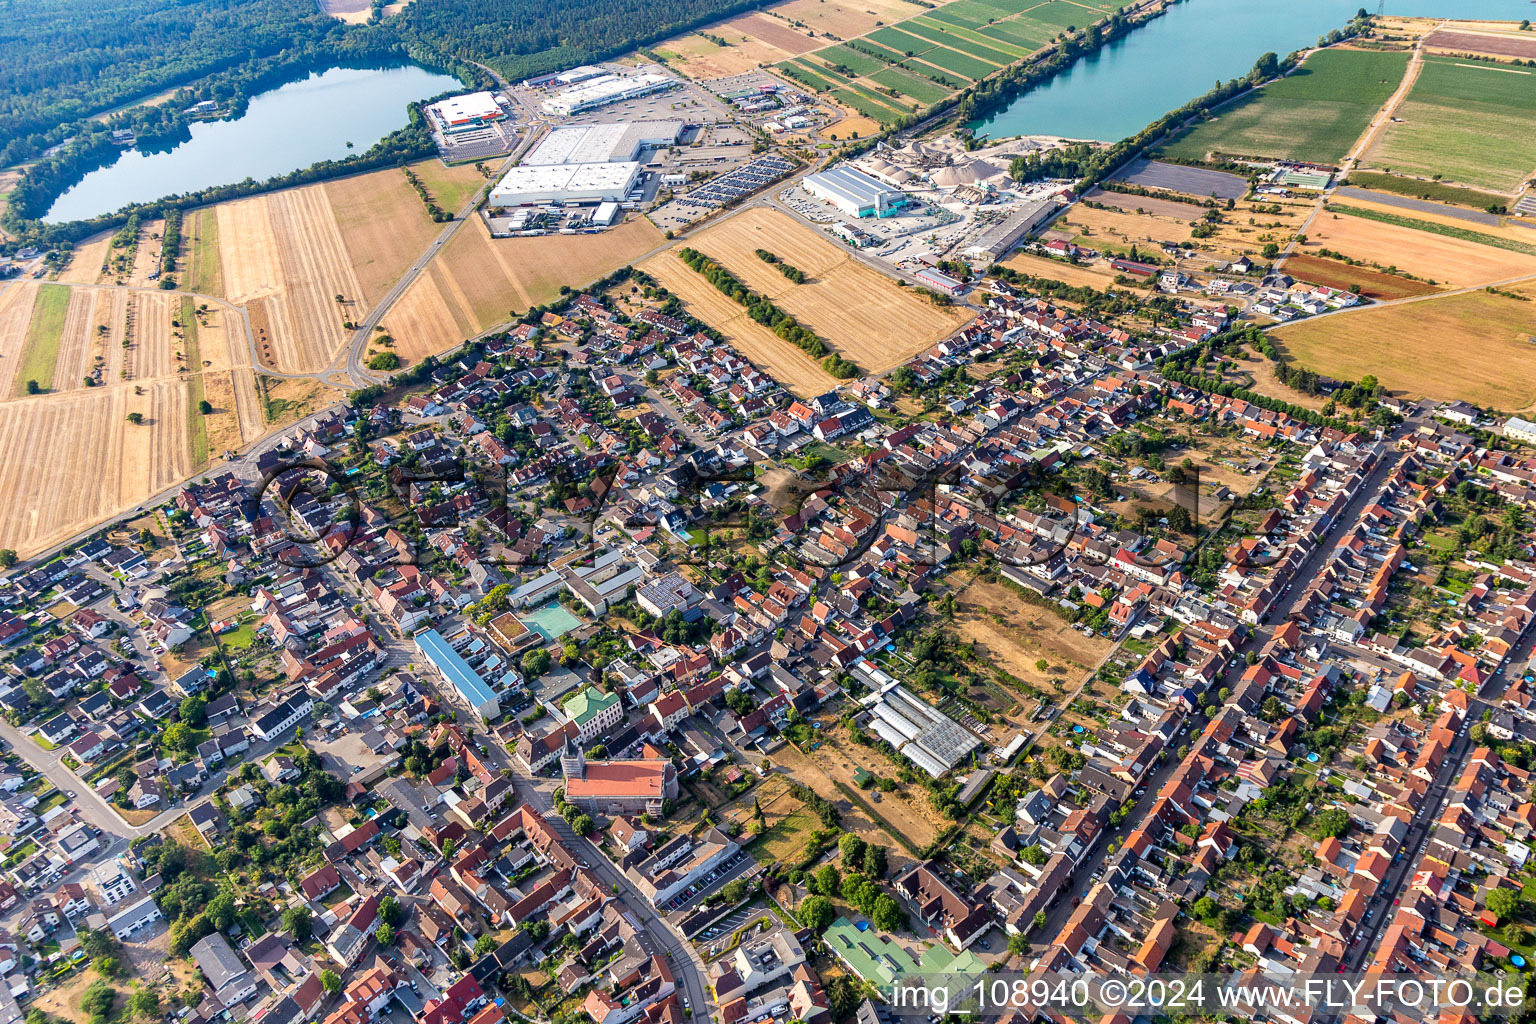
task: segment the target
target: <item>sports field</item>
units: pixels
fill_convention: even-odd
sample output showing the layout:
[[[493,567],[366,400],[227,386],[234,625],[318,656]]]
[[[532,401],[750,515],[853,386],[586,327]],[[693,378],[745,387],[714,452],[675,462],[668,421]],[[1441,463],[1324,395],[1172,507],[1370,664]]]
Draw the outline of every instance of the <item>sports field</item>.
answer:
[[[1398,174],[1431,178],[1437,175],[1446,181],[1510,194],[1536,170],[1536,140],[1530,128],[1536,111],[1536,69],[1518,68],[1490,61],[1448,57],[1427,58],[1416,82],[1397,112],[1400,121],[1387,125],[1367,155],[1366,164]]]
[[[1340,162],[1402,80],[1408,54],[1329,49],[1312,53],[1295,72],[1214,111],[1212,119],[1191,127],[1161,148],[1165,154],[1181,159],[1204,160],[1211,154],[1296,160],[1328,164]]]
[[[1523,300],[1482,290],[1305,320],[1270,332],[1285,352],[1301,366],[1342,379],[1356,379],[1374,373],[1387,389],[1442,400],[1459,399],[1504,412],[1522,409],[1536,401],[1536,345],[1530,340],[1536,331],[1535,288],[1528,285],[1517,289]]]

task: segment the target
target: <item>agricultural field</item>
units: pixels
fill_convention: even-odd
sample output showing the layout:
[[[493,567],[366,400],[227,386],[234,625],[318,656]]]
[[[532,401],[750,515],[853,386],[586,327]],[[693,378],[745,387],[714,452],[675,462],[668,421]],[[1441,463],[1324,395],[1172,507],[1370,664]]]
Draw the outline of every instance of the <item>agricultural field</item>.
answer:
[[[1490,61],[1434,57],[1427,58],[1410,92],[1396,112],[1400,121],[1387,125],[1367,154],[1365,164],[1398,174],[1431,178],[1439,175],[1444,181],[1512,194],[1536,169],[1536,143],[1530,132],[1531,117],[1536,111],[1536,70],[1511,67]]]
[[[1271,336],[1297,365],[1342,379],[1358,379],[1369,372],[1376,375],[1388,390],[1442,400],[1461,399],[1487,408],[1511,411],[1528,408],[1536,399],[1536,345],[1530,341],[1536,322],[1531,299],[1536,298],[1536,287],[1527,285],[1513,289],[1520,297],[1482,291],[1410,301],[1385,307],[1363,309],[1288,325],[1271,332]]]
[[[1114,287],[1115,272],[1109,269],[1108,264],[1102,261],[1091,264],[1073,265],[1060,261],[1023,252],[1016,252],[1003,260],[1003,265],[1020,273],[1049,280],[1056,280],[1075,287],[1087,287],[1102,291]]]
[[[150,383],[137,395],[134,386],[121,385],[49,395],[0,404],[0,447],[18,456],[0,460],[0,546],[12,548],[26,558],[179,482],[194,471],[189,440],[189,385],[184,381],[169,379]],[[141,414],[143,422],[134,426],[126,421],[132,411]]]
[[[1424,282],[1413,280],[1364,267],[1353,266],[1337,260],[1311,255],[1299,255],[1286,259],[1281,268],[1287,274],[1307,283],[1342,289],[1358,284],[1361,295],[1381,301],[1386,301],[1434,293],[1437,288]]]
[[[320,185],[333,212],[353,272],[356,276],[366,307],[380,299],[445,226],[430,219],[421,200],[399,169],[392,169],[345,178]],[[455,212],[486,180],[471,166],[447,168],[434,159],[411,166],[442,209]]]
[[[758,208],[736,215],[689,240],[689,245],[715,259],[751,289],[765,296],[825,340],[830,347],[868,372],[880,373],[901,363],[961,327],[973,315],[958,308],[937,307],[854,259],[847,251],[780,212]],[[765,249],[806,274],[806,282],[796,285],[754,254],[757,249]],[[675,263],[688,275],[699,276],[669,252],[641,265],[649,272],[657,264]],[[776,346],[800,354],[798,349],[765,331]],[[743,312],[740,306],[726,298],[732,311]],[[743,351],[748,358],[758,361],[758,352]],[[707,316],[696,314],[717,327]]]
[[[1423,280],[1454,287],[1478,285],[1536,273],[1536,256],[1335,211],[1320,213],[1308,228],[1306,251],[1324,247],[1380,268],[1396,268]],[[1337,205],[1367,207],[1355,203]],[[1461,222],[1460,230],[1469,227]]]
[[[663,243],[662,234],[644,217],[634,217],[602,234],[493,239],[481,221],[465,225],[383,319],[383,326],[395,340],[394,350],[406,363],[449,349],[514,314],[556,298],[562,285],[581,286],[627,264]]]
[[[1407,63],[1407,53],[1329,49],[1312,53],[1295,72],[1212,112],[1211,119],[1189,128],[1161,148],[1166,155],[1187,160],[1206,160],[1211,154],[1297,160],[1331,164],[1340,162],[1402,80]]]
[[[886,125],[905,113],[931,105],[1006,66],[1029,56],[1067,29],[1082,29],[1124,5],[1117,3],[1080,3],[1073,0],[954,0],[909,18],[910,5],[859,27],[861,31],[833,32],[848,41],[818,50],[808,46],[789,52],[776,64],[776,70]],[[815,30],[813,17],[802,24]],[[695,58],[717,60],[717,54]]]
[[[366,298],[324,186],[317,185],[244,199],[217,207],[221,271],[227,299],[250,307],[253,323],[259,322],[258,351],[263,363],[282,372],[309,372],[323,369],[348,341],[343,321],[363,317]]]
[[[1536,59],[1536,41],[1529,33],[1513,32],[1499,32],[1479,27],[1475,29],[1438,29],[1425,37],[1422,43],[1427,50],[1445,52],[1482,54],[1495,57],[1510,57],[1522,60]]]
[[[54,368],[71,305],[71,289],[59,284],[47,284],[37,290],[15,373],[13,392],[18,395],[26,395],[29,389],[47,391],[53,387]]]

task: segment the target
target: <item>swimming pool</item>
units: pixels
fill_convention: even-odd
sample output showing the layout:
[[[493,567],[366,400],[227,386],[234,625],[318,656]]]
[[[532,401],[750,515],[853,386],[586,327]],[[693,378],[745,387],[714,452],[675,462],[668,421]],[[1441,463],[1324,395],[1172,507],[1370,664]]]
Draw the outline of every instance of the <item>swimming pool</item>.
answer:
[[[552,602],[540,608],[520,616],[519,619],[531,630],[537,633],[547,641],[552,641],[582,624],[581,620],[558,602]]]

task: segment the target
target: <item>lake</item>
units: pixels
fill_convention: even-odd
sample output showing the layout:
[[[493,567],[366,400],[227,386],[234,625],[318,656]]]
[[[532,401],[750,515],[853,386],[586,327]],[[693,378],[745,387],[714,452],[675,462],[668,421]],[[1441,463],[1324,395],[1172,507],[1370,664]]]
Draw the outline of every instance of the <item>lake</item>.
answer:
[[[1170,111],[1209,91],[1217,82],[1244,76],[1263,53],[1272,51],[1280,55],[1315,44],[1318,37],[1345,24],[1362,6],[1374,13],[1377,3],[1367,0],[1186,0],[1123,38],[1076,62],[1069,70],[1016,99],[1002,111],[971,124],[978,134],[999,138],[1033,134],[1113,142],[1132,135]],[[1387,14],[1521,21],[1536,9],[1528,0],[1387,0]]]
[[[361,154],[386,135],[408,124],[407,103],[461,87],[457,79],[415,66],[380,69],[332,68],[252,97],[243,116],[233,120],[198,122],[190,126],[191,139],[166,151],[149,153],[129,149],[110,165],[91,172],[54,202],[43,221],[53,223],[84,219],[115,211],[127,204],[243,181],[248,177],[260,181],[326,160]]]

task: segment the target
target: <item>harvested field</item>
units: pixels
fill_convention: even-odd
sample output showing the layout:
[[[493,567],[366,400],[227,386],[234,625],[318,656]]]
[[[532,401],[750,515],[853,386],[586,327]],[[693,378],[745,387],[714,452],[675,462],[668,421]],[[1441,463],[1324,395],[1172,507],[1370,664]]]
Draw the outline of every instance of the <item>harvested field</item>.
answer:
[[[1528,34],[1517,35],[1513,34],[1439,29],[1424,37],[1423,44],[1428,49],[1481,54],[1498,57],[1512,57],[1522,59],[1536,59],[1536,40]]]
[[[1084,286],[1097,289],[1101,291],[1114,286],[1114,272],[1108,269],[1108,264],[1101,262],[1091,266],[1077,266],[1031,254],[1016,252],[1003,261],[1003,265],[1021,273],[1050,280],[1056,280],[1072,286]]]
[[[1361,295],[1383,301],[1433,293],[1437,288],[1426,283],[1361,267],[1355,267],[1339,261],[1316,256],[1302,255],[1286,259],[1282,266],[1284,272],[1300,280],[1313,284],[1336,288],[1347,289],[1354,284],[1360,285]]]
[[[1141,210],[1156,216],[1177,220],[1190,220],[1198,218],[1204,212],[1202,208],[1186,203],[1165,199],[1108,191],[1095,187],[1084,195],[1084,199],[1099,203],[1132,213]]]
[[[101,278],[110,247],[111,232],[107,232],[76,245],[69,266],[57,276],[57,280],[68,283],[97,283]]]
[[[863,0],[855,3],[817,0],[790,0],[790,3],[775,6],[772,11],[790,21],[802,22],[820,38],[828,34],[845,39],[851,39],[871,31],[882,23],[888,24],[912,15],[914,8],[907,0]]]
[[[398,168],[328,182],[322,186],[335,216],[352,271],[357,277],[365,307],[377,302],[443,228],[431,220],[419,196]],[[481,176],[469,168],[477,180]],[[444,209],[453,208],[440,201]]]
[[[188,440],[186,384],[173,379],[151,384],[137,397],[131,386],[121,385],[36,397],[26,401],[0,404],[0,450],[10,454],[0,462],[0,546],[13,548],[26,558],[178,482],[192,472]],[[143,425],[126,424],[129,411],[144,415]]]
[[[466,224],[384,318],[383,324],[396,342],[394,350],[407,363],[450,348],[521,311],[558,297],[560,285],[580,287],[630,262],[664,241],[660,232],[644,217],[635,217],[602,234],[529,238],[492,239],[482,221]]]
[[[362,315],[363,290],[351,268],[347,249],[323,186],[316,185],[242,200],[218,206],[221,265],[228,299],[239,304],[263,298],[271,345],[271,367],[282,371],[305,372],[323,369],[349,338],[341,321]]]
[[[1308,247],[1326,247],[1351,257],[1387,267],[1394,266],[1418,277],[1454,287],[1474,285],[1536,273],[1536,257],[1355,216],[1324,212],[1307,229]]]
[[[744,309],[716,289],[672,254],[666,252],[639,265],[681,299],[690,314],[719,331],[742,355],[800,397],[812,397],[836,386],[839,382],[824,371],[817,361],[748,317]]]
[[[1399,392],[1444,400],[1460,399],[1493,409],[1514,410],[1527,408],[1536,400],[1536,347],[1529,339],[1536,331],[1536,286],[1527,284],[1514,290],[1525,296],[1525,301],[1483,291],[1423,299],[1300,322],[1271,332],[1271,336],[1298,365],[1343,379],[1358,379],[1366,373],[1375,374],[1386,388]]]
[[[10,396],[36,299],[39,284],[28,281],[14,281],[7,285],[0,285],[0,399]]]
[[[905,852],[892,833],[872,819],[837,788],[834,778],[853,788],[850,771],[839,779],[837,764],[829,757],[823,757],[833,748],[824,743],[821,749],[807,755],[789,743],[774,753],[775,765],[786,770],[791,777],[834,804],[840,812],[840,828],[870,842],[886,846],[889,854],[900,854]],[[931,841],[936,832],[936,828],[910,813],[891,814],[892,827],[900,827],[897,823],[913,825],[916,830],[903,836],[920,847]],[[869,769],[882,776],[895,776],[898,772],[893,764],[880,757],[869,765]],[[884,816],[886,804],[896,805],[898,801],[896,794],[884,794],[881,804],[872,806]],[[845,738],[842,742],[853,743]]]
[[[882,372],[902,363],[971,320],[972,314],[956,307],[939,308],[854,259],[845,250],[779,211],[757,208],[732,217],[690,239],[689,245],[717,260],[753,290],[764,295],[827,341],[834,350],[858,363],[866,372]],[[806,283],[796,285],[754,254],[761,247],[805,273]],[[669,254],[652,262],[674,260]],[[775,338],[780,347],[793,347]]]
[[[54,388],[58,390],[76,389],[85,386],[84,378],[91,368],[98,315],[98,304],[111,305],[111,294],[97,289],[77,288],[70,289],[69,300],[53,374]]]

